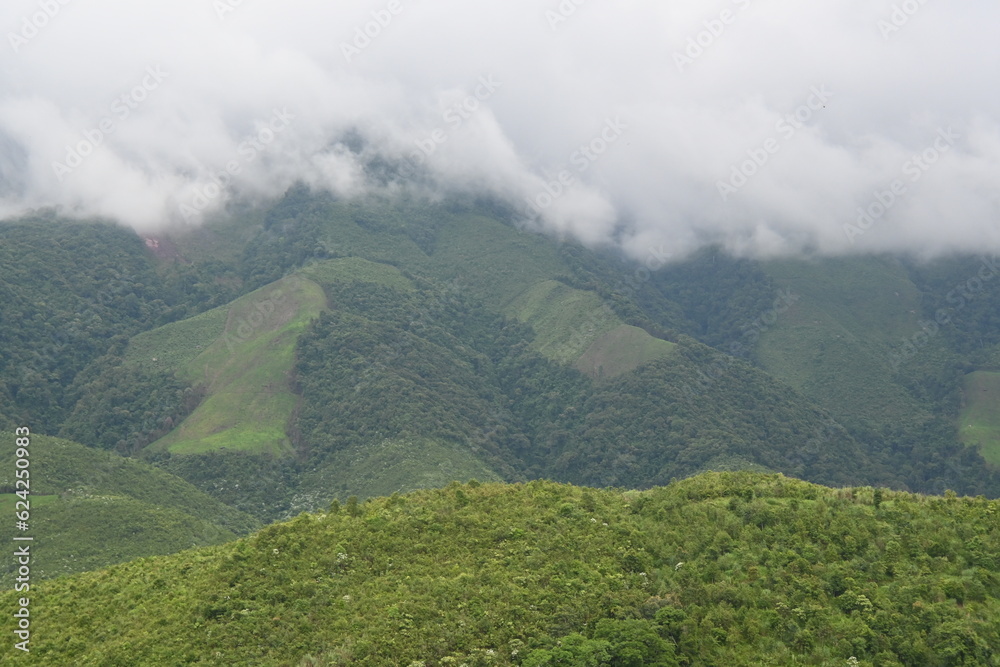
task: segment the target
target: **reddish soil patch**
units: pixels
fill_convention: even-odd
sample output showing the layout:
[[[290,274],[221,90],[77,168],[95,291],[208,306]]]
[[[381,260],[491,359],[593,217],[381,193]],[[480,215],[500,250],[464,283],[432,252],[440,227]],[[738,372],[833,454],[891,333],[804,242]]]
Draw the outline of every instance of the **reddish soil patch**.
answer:
[[[178,260],[182,262],[187,263],[175,244],[171,241],[167,239],[152,237],[144,237],[144,241],[147,248],[157,259],[164,260]]]

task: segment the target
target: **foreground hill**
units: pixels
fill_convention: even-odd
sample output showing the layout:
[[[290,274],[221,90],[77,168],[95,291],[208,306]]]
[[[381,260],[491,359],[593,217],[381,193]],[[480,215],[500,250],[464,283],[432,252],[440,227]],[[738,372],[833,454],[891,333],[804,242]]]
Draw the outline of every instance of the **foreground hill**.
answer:
[[[213,545],[229,541],[258,527],[259,523],[251,517],[219,502],[178,478],[150,465],[109,452],[99,451],[65,440],[38,435],[32,437],[30,478],[31,534],[39,536],[33,550],[35,559],[31,570],[34,580],[94,569],[144,556],[169,554],[195,546]],[[0,526],[0,538],[9,543],[15,534],[13,520],[15,508],[14,449],[7,446],[0,460],[0,512],[11,519]],[[0,584],[12,588],[16,561],[6,558],[0,567]],[[6,443],[13,443],[13,434],[0,434]]]
[[[328,513],[306,514],[234,543],[134,562],[33,586],[32,665],[450,665],[903,665],[1000,665],[1000,580],[996,573],[1000,548],[1000,503],[983,499],[926,497],[867,488],[832,490],[776,475],[716,472],[645,492],[602,491],[543,482],[515,485],[475,483],[333,507]],[[13,593],[6,593],[0,604],[13,608]]]

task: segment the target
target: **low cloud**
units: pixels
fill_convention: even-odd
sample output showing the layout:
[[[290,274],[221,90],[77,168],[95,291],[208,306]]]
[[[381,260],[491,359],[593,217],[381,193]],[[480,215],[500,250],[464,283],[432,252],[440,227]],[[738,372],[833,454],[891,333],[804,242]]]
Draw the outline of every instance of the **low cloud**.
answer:
[[[709,243],[752,256],[811,253],[1000,251],[1000,93],[988,78],[1000,64],[992,30],[1000,17],[997,3],[892,0],[778,4],[764,0],[664,3],[653,0],[549,0],[478,4],[448,0],[382,0],[348,3],[182,0],[129,3],[118,0],[9,0],[0,11],[4,53],[0,65],[0,214],[53,205],[70,215],[115,217],[143,231],[198,222],[236,197],[275,196],[299,179],[349,198],[380,188],[415,187],[488,193],[508,200],[530,225],[594,243],[616,242],[637,255],[665,244],[677,256]]]

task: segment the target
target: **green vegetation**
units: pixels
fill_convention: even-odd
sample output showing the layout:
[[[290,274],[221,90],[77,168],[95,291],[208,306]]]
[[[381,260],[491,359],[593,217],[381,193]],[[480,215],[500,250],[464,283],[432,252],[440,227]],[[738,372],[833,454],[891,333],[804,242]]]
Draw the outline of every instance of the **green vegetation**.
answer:
[[[763,369],[825,406],[844,422],[871,425],[896,424],[929,418],[929,411],[897,379],[890,352],[897,340],[919,331],[920,294],[898,262],[883,259],[853,258],[818,262],[794,261],[769,262],[765,268],[775,281],[798,297],[794,304],[761,334],[758,355]]]
[[[133,454],[168,432],[194,409],[202,398],[202,394],[177,378],[175,374],[152,365],[127,364],[124,354],[126,342],[122,336],[105,356],[98,359],[77,375],[67,394],[74,407],[58,432],[61,437],[107,449],[113,449],[124,455]]]
[[[325,305],[325,295],[317,284],[299,277],[291,277],[255,291],[221,309],[144,334],[139,349],[128,354],[133,362],[145,367],[170,368],[191,385],[203,388],[205,399],[175,430],[152,445],[154,450],[164,449],[177,454],[190,454],[227,448],[254,452],[285,453],[292,449],[285,430],[297,403],[287,380],[294,362],[294,351],[299,335]],[[197,353],[183,352],[185,343]]]
[[[367,460],[366,451],[400,439],[418,448],[406,459],[421,460],[420,448],[434,442],[469,453],[478,463],[462,472],[468,475],[478,466],[508,480],[541,477],[594,485],[651,486],[700,471],[720,458],[834,484],[857,482],[900,483],[842,429],[823,426],[829,417],[761,372],[686,338],[676,344],[654,339],[642,330],[625,328],[620,341],[631,354],[616,356],[610,345],[586,358],[592,363],[603,359],[606,381],[596,384],[535,352],[523,324],[501,321],[457,292],[401,292],[370,284],[327,288],[339,310],[323,315],[300,342],[295,380],[303,398],[297,421],[298,436],[310,453],[307,465],[323,472],[302,477],[310,495],[322,500],[322,491],[343,499],[364,475],[356,465],[349,476],[342,451],[350,451],[350,461]],[[646,354],[652,359],[642,366],[637,358]],[[630,373],[617,373],[625,364],[634,367]],[[660,347],[647,353],[647,340]]]
[[[679,264],[643,275],[634,265],[568,243],[558,245],[512,228],[469,205],[408,202],[340,202],[295,189],[264,216],[258,240],[270,249],[263,258],[249,244],[242,258],[244,276],[300,276],[322,287],[331,311],[304,330],[296,343],[294,373],[271,386],[282,394],[273,402],[266,391],[257,394],[278,412],[210,398],[169,436],[144,451],[144,456],[212,454],[184,463],[179,458],[156,458],[158,464],[266,521],[323,506],[333,497],[362,497],[415,488],[413,480],[447,481],[448,475],[510,481],[542,476],[570,482],[644,487],[709,469],[773,470],[831,484],[872,483],[912,489],[955,489],[965,493],[1000,493],[1000,480],[947,430],[955,417],[937,418],[932,396],[919,394],[923,375],[906,375],[905,382],[891,374],[891,337],[916,320],[915,314],[899,315],[899,323],[873,342],[865,338],[881,312],[889,311],[906,271],[893,262],[771,263],[766,267],[710,250]],[[220,331],[215,311],[176,327],[175,343],[169,341],[169,327],[139,336],[129,355],[170,359],[186,339],[198,347]],[[762,360],[768,369],[831,411],[778,387],[765,375],[682,337],[691,332],[735,355]],[[857,314],[857,304],[865,302],[864,284],[878,284],[878,306]],[[269,359],[240,354],[231,363],[251,374]],[[805,359],[815,348],[841,351],[816,365]],[[439,461],[462,461],[451,473],[429,475]],[[859,382],[835,375],[852,364],[859,365]],[[179,448],[173,440],[196,426],[196,435]],[[388,466],[378,453],[390,447],[399,459]],[[161,336],[163,357],[146,348]],[[228,454],[235,449],[259,455],[251,460]],[[219,238],[234,238],[234,229],[220,225]],[[226,427],[232,414],[248,428]],[[805,319],[811,312],[824,318],[819,326]],[[200,385],[196,376],[180,374],[186,384]]]
[[[683,337],[670,358],[650,363],[633,372],[597,386],[574,413],[579,416],[567,424],[573,430],[547,457],[556,462],[554,478],[584,485],[643,487],[662,485],[711,467],[723,459],[744,461],[747,466],[757,466],[832,485],[855,483],[860,470],[867,481],[883,485],[900,483],[878,458],[870,455],[840,426],[797,394],[746,363],[717,352]]]
[[[674,343],[655,338],[643,330],[633,326],[621,325],[594,341],[577,361],[575,367],[589,376],[600,379],[616,377],[632,371],[645,364],[658,359],[666,358],[677,348]]]
[[[150,283],[155,281],[141,241],[130,231],[108,225],[80,225],[41,219],[30,219],[0,225],[0,300],[4,305],[0,320],[3,348],[0,358],[0,409],[9,424],[29,419],[57,425],[64,416],[65,404],[63,393],[78,372],[104,352],[107,340],[116,335],[137,333],[145,322],[156,318],[164,304]]]
[[[445,281],[459,277],[468,290],[494,311],[508,313],[507,308],[515,298],[546,279],[564,282],[569,278],[570,272],[560,258],[557,245],[554,241],[532,234],[520,232],[477,210],[472,210],[450,215],[440,229],[440,239],[433,257],[435,274]]]
[[[571,363],[578,359],[596,339],[620,326],[621,322],[610,309],[605,309],[601,300],[596,294],[574,289],[556,281],[550,280],[536,284],[516,298],[508,307],[508,312],[515,318],[530,325],[536,334],[533,345],[545,356],[559,363]]]
[[[931,498],[871,488],[831,490],[778,475],[708,474],[645,492],[605,491],[538,482],[515,486],[473,483],[331,507],[328,512],[304,515],[229,544],[139,561],[40,584],[34,596],[32,659],[38,665],[258,664],[263,665],[709,665],[907,665],[933,667],[1000,664],[1000,580],[995,574],[1000,546],[1000,505],[980,498]],[[11,609],[15,593],[5,593],[0,604]]]
[[[0,426],[21,425],[148,460],[265,521],[355,495],[366,497],[469,477],[518,481],[539,477],[578,483],[645,487],[706,470],[766,469],[829,484],[881,484],[913,490],[1000,496],[1000,474],[960,438],[961,380],[968,373],[995,367],[1000,338],[990,332],[997,310],[990,286],[967,283],[981,268],[967,257],[922,264],[886,258],[759,262],[729,257],[714,247],[662,266],[667,251],[653,248],[643,263],[514,229],[512,214],[496,202],[454,196],[436,203],[409,196],[342,201],[299,185],[262,207],[235,206],[230,217],[147,243],[125,230],[102,224],[68,224],[46,214],[2,228],[10,250],[0,262],[0,287],[24,322],[0,314]],[[920,331],[936,308],[950,308],[952,323],[931,334]],[[371,166],[388,180],[394,178],[390,165]],[[915,355],[900,352],[921,332]],[[51,285],[44,279],[47,264],[58,267]]]
[[[129,365],[177,373],[181,373],[197,356],[201,354],[225,333],[230,308],[227,304],[182,321],[169,324],[137,335],[130,339],[125,357]]]
[[[353,446],[334,452],[317,469],[303,472],[299,486],[300,491],[292,501],[292,511],[323,506],[328,503],[331,494],[339,498],[354,496],[364,498],[410,492],[420,489],[441,488],[455,480],[501,481],[502,477],[491,469],[469,449],[448,440],[425,438],[403,438]]]
[[[964,447],[958,430],[962,377],[988,359],[988,349],[974,350],[968,324],[977,319],[985,327],[991,320],[986,308],[991,302],[982,288],[961,310],[948,304],[950,291],[962,273],[976,274],[977,265],[965,261],[941,260],[931,264],[913,265],[890,257],[858,257],[811,261],[772,261],[762,265],[777,285],[796,297],[794,303],[761,323],[757,356],[763,369],[826,408],[869,452],[889,463],[902,487],[940,493],[950,487],[963,493],[996,495],[1000,477],[995,469],[988,466],[977,449]],[[993,335],[983,328],[982,344],[993,341]],[[934,323],[940,313],[950,324]]]
[[[31,438],[30,497],[32,535],[41,536],[33,545],[34,562],[31,574],[38,579],[94,569],[144,556],[169,554],[194,546],[220,544],[259,527],[254,519],[216,500],[176,477],[147,464],[112,453],[96,450],[65,440],[36,435]],[[0,462],[0,508],[5,516],[12,517],[15,503],[14,449],[5,446]],[[3,563],[0,579],[4,586],[11,584],[15,562]],[[10,520],[0,527],[0,539],[10,542],[16,532]],[[5,442],[13,443],[14,437],[10,432],[0,435]]]
[[[681,261],[674,260],[647,275],[619,258],[612,261],[619,284],[623,274],[628,276],[623,292],[629,293],[630,283],[635,284],[633,300],[641,309],[641,315],[661,327],[688,335],[706,344],[739,357],[753,357],[756,345],[755,331],[760,317],[770,312],[781,295],[773,280],[756,261],[730,257],[723,250],[709,247]],[[591,277],[598,285],[615,283],[605,274]],[[594,262],[581,253],[577,263],[593,266]]]
[[[370,261],[357,257],[347,257],[338,259],[321,261],[309,265],[301,271],[301,275],[321,285],[331,285],[355,282],[375,284],[402,291],[412,290],[412,283],[395,267]]]
[[[673,349],[672,343],[655,338],[640,328],[623,324],[612,308],[606,306],[596,293],[572,288],[553,279],[536,284],[515,298],[506,308],[506,314],[530,326],[535,334],[532,347],[556,363],[573,364],[582,372],[594,378],[614,377],[630,371],[647,362],[666,357]]]
[[[970,374],[966,377],[963,389],[965,401],[965,406],[959,417],[959,428],[962,440],[965,444],[979,446],[984,458],[991,464],[1000,466],[1000,373],[996,372],[979,371]]]
[[[969,359],[974,365],[983,366],[990,349],[1000,343],[1000,266],[996,255],[972,257],[964,256],[944,258],[934,262],[912,263],[908,266],[913,281],[923,293],[922,316],[928,320],[940,320],[943,324],[935,336],[940,336],[951,350]]]
[[[646,265],[517,230],[503,205],[460,198],[431,202],[411,198],[340,201],[297,185],[278,201],[153,243],[111,224],[62,222],[47,212],[0,227],[0,430],[24,425],[86,444],[37,435],[32,446],[32,527],[41,537],[33,549],[33,664],[490,665],[857,665],[866,667],[1000,665],[1000,504],[1000,441],[1000,294],[982,261],[965,257],[919,263],[884,257],[755,262],[708,249],[660,268],[661,250]],[[0,511],[11,513],[16,500],[10,447],[0,459]],[[287,519],[313,511],[235,542],[263,522]],[[371,165],[374,174],[393,180],[391,165]],[[537,480],[645,491],[597,490]],[[0,580],[10,583],[13,561],[0,567]],[[872,486],[940,493],[932,498]],[[830,490],[773,473],[846,488]]]
[[[351,447],[370,447],[390,438],[415,443],[433,441],[452,444],[468,451],[473,444],[481,466],[490,469],[504,464],[498,439],[502,434],[501,395],[494,383],[490,383],[489,360],[437,323],[422,331],[406,331],[390,320],[373,321],[340,311],[324,314],[300,344],[296,372],[303,399],[297,422],[303,440],[320,461],[327,453]]]
[[[143,242],[132,230],[105,223],[60,220],[48,212],[0,224],[0,300],[4,305],[0,321],[0,427],[41,423],[48,432],[56,433],[75,405],[67,394],[77,375],[90,363],[107,353],[116,336],[131,336],[147,328],[193,315],[237,296],[229,281],[230,269],[212,261],[199,266],[177,264],[158,266]]]

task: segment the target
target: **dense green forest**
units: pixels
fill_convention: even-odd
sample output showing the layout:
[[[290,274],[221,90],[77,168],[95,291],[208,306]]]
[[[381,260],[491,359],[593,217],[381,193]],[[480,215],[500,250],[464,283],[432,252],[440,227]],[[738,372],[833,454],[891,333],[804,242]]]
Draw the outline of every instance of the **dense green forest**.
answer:
[[[1000,581],[996,573],[1000,541],[1000,505],[982,498],[926,497],[866,487],[834,490],[775,475],[721,473],[704,475],[644,492],[597,490],[550,483],[449,485],[446,489],[334,504],[324,512],[302,515],[234,543],[139,561],[39,584],[35,599],[44,611],[36,620],[33,665],[230,664],[293,665],[666,665],[835,665],[935,667],[1000,664]]]
[[[0,425],[32,423],[45,433],[56,434],[79,400],[82,389],[78,376],[123,340],[146,329],[189,316],[235,297],[225,266],[214,264],[160,266],[134,232],[110,223],[80,224],[42,215],[0,224],[0,298],[5,306],[0,310]],[[88,439],[88,445],[100,442]]]

